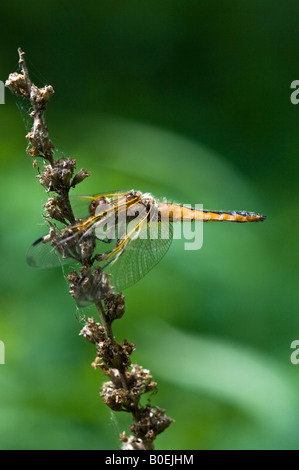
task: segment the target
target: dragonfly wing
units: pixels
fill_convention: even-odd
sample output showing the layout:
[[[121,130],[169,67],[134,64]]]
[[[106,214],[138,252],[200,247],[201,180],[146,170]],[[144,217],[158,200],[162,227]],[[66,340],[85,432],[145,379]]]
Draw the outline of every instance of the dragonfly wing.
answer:
[[[52,246],[50,242],[44,243],[44,236],[35,242],[29,249],[27,253],[27,262],[31,267],[40,268],[50,268],[64,265],[69,264],[72,259],[70,258],[62,258],[62,257],[54,246]]]
[[[70,195],[70,201],[73,212],[75,217],[78,218],[83,218],[89,215],[89,208],[91,204],[94,200],[93,196]]]
[[[119,292],[134,284],[146,275],[164,256],[167,252],[172,242],[173,233],[172,224],[164,224],[160,223],[155,223],[154,233],[152,233],[153,224],[151,224],[151,228],[147,227],[147,238],[137,238],[129,241],[123,252],[120,256],[116,255],[115,260],[107,267],[105,271],[111,274],[110,282]]]

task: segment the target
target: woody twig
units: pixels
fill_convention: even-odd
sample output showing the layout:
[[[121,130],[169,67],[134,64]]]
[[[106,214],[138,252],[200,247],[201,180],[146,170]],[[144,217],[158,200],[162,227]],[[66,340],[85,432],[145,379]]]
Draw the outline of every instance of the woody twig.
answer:
[[[130,428],[132,435],[128,437],[123,432],[120,437],[123,449],[138,450],[147,450],[154,449],[154,439],[171,424],[172,419],[168,417],[163,409],[157,406],[152,406],[149,398],[146,406],[142,406],[140,402],[142,396],[157,391],[157,386],[148,370],[136,364],[131,364],[131,357],[136,345],[124,339],[121,344],[116,341],[112,328],[112,323],[123,316],[125,309],[125,297],[120,293],[115,292],[109,282],[109,278],[100,267],[94,265],[96,260],[94,253],[96,247],[93,237],[69,237],[63,244],[58,245],[56,223],[61,223],[68,227],[81,221],[75,217],[69,197],[70,191],[91,174],[82,168],[76,173],[76,161],[68,156],[55,159],[54,145],[50,138],[44,117],[47,104],[54,91],[52,86],[38,87],[32,83],[27,69],[24,52],[19,48],[19,57],[20,71],[11,74],[6,82],[11,91],[28,99],[30,103],[29,115],[33,120],[32,129],[26,136],[28,142],[27,153],[33,160],[33,167],[37,166],[36,159],[41,158],[44,164],[43,171],[37,175],[41,184],[50,196],[45,205],[45,218],[49,222],[50,230],[46,240],[65,258],[70,256],[78,262],[78,269],[71,272],[68,276],[71,294],[78,303],[82,298],[87,299],[95,305],[100,318],[100,323],[91,318],[87,319],[80,335],[96,346],[97,355],[92,367],[96,369],[100,368],[109,379],[101,388],[101,395],[105,404],[115,411],[124,411],[132,415],[133,423]]]

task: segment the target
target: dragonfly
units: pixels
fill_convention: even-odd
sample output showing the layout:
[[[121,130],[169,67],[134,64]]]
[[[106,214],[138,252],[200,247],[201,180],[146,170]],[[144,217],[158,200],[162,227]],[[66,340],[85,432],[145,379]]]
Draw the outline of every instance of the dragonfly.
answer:
[[[201,210],[174,203],[157,201],[150,193],[143,193],[139,191],[119,191],[88,196],[72,196],[72,205],[78,202],[82,212],[74,224],[64,226],[63,228],[50,230],[50,234],[44,236],[35,241],[27,253],[27,261],[30,266],[44,268],[56,266],[78,260],[82,265],[89,263],[91,267],[99,266],[111,276],[111,283],[116,290],[121,291],[134,284],[146,275],[163,257],[170,247],[173,237],[173,223],[182,222],[226,222],[243,223],[264,221],[266,217],[257,213],[242,211],[219,211]]]

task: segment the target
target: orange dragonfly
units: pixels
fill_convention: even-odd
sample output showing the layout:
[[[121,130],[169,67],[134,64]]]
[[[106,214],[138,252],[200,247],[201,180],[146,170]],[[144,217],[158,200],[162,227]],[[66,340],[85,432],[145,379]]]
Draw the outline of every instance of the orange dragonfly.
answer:
[[[148,193],[132,190],[127,192],[119,192],[107,193],[91,196],[72,196],[72,201],[83,202],[86,210],[83,217],[76,219],[76,223],[57,230],[52,229],[49,234],[37,240],[28,251],[27,260],[30,266],[37,267],[52,267],[71,262],[73,260],[78,261],[82,264],[88,263],[92,266],[98,265],[106,272],[112,275],[111,283],[119,292],[135,283],[142,278],[159,262],[169,249],[173,236],[173,230],[172,223],[177,222],[209,222],[235,222],[239,223],[264,221],[265,216],[253,212],[237,211],[229,212],[192,209],[181,205],[165,202],[159,203]]]

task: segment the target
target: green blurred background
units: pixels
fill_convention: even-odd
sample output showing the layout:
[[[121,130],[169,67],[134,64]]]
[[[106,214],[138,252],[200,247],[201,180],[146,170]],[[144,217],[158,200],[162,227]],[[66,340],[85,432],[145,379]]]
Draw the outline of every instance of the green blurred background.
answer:
[[[299,78],[298,1],[236,0],[161,0],[121,2],[53,0],[49,2],[1,2],[0,80],[17,70],[17,46],[26,51],[29,70],[38,84],[52,84],[55,90],[46,118],[57,150],[77,159],[77,164],[93,174],[77,188],[85,195],[115,189],[139,189],[180,203],[202,203],[206,209],[256,211],[269,216],[264,224],[205,224],[202,250],[184,251],[184,240],[175,240],[165,259],[140,282],[125,292],[127,301],[126,316],[114,326],[117,339],[127,338],[138,346],[132,360],[150,369],[160,389],[152,402],[164,408],[176,422],[156,440],[156,449],[299,449],[299,367],[290,363],[290,343],[299,337],[298,300],[298,196],[299,108],[290,103],[290,83]],[[26,266],[25,257],[28,246],[46,230],[40,211],[47,198],[25,151],[24,111],[21,117],[13,96],[6,91],[6,104],[0,106],[1,131],[0,152],[1,255],[0,338],[5,344],[6,364],[0,366],[0,449],[118,449],[118,434],[130,426],[130,416],[110,413],[98,394],[104,376],[89,365],[96,355],[93,346],[77,335],[81,328],[76,309],[60,269],[37,271]],[[83,313],[96,315],[91,307]]]

